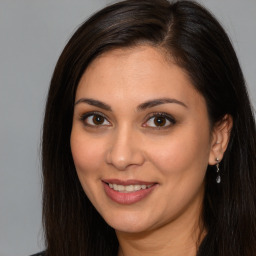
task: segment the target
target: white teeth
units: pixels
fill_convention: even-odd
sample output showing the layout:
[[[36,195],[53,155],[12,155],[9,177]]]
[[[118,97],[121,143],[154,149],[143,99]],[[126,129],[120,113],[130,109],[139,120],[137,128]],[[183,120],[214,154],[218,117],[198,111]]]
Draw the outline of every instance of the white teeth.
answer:
[[[148,185],[126,185],[128,186],[114,184],[108,183],[109,187],[116,191],[123,192],[125,193],[138,191],[142,189],[145,189],[149,188],[154,184]]]
[[[141,185],[134,185],[134,190],[137,191],[141,189]]]
[[[120,191],[124,191],[125,189],[123,185],[117,185],[117,190]]]
[[[131,192],[135,190],[133,185],[128,185],[130,186],[125,186],[125,190],[128,192]]]

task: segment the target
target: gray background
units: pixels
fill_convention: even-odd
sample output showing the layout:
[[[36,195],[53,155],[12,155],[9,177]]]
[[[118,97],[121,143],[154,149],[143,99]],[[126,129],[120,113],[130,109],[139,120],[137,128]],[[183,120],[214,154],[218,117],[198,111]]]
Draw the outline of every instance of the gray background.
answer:
[[[40,139],[43,113],[48,86],[57,59],[68,39],[80,23],[94,12],[112,1],[102,0],[0,0],[0,146],[0,256],[27,256],[44,248],[41,225],[41,199],[40,148]],[[256,107],[256,0],[201,0],[200,2],[210,9],[223,24],[231,38],[238,55],[249,89],[252,102]]]

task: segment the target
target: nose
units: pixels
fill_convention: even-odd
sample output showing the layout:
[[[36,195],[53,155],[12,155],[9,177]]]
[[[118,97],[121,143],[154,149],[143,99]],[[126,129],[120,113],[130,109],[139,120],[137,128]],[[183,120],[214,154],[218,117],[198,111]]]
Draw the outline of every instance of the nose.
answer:
[[[106,158],[106,162],[111,165],[113,165],[116,169],[121,170],[125,170],[129,167],[134,166],[139,166],[143,164],[145,160],[143,152],[140,138],[139,134],[130,130],[126,127],[121,129],[113,134],[107,151]]]

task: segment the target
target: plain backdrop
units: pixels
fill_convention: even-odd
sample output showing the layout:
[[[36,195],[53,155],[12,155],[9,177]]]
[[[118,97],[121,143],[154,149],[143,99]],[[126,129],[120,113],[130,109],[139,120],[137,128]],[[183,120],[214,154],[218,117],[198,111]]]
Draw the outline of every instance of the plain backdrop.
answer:
[[[79,25],[94,12],[112,2],[105,0],[0,0],[0,256],[26,256],[44,249],[41,222],[41,185],[40,162],[40,140],[43,114],[47,91],[52,73],[56,62],[63,48],[72,34]],[[200,2],[211,10],[224,26],[232,40],[246,78],[251,99],[256,107],[256,0],[201,0]]]

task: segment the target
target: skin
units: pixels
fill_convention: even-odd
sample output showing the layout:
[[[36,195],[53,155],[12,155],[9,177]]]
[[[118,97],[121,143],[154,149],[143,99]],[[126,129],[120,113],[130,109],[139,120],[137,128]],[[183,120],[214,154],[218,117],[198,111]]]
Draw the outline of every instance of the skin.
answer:
[[[185,72],[171,61],[166,59],[162,50],[145,45],[132,48],[112,50],[96,58],[89,66],[80,80],[76,94],[73,123],[70,141],[72,153],[78,176],[86,194],[106,222],[115,229],[119,241],[120,247],[118,255],[132,256],[143,255],[169,255],[184,256],[195,255],[199,236],[205,233],[204,227],[200,227],[200,218],[204,193],[204,178],[208,164],[216,164],[216,157],[221,161],[228,142],[228,132],[232,124],[229,116],[211,130],[205,101],[202,95],[196,91]],[[105,192],[102,181],[106,179],[117,179],[125,181],[130,179],[158,183],[149,195],[138,202],[127,205],[122,205],[110,199]],[[144,108],[137,107],[148,101],[165,98],[174,99],[173,103],[167,102]],[[82,118],[92,110],[101,116],[99,124],[94,122],[93,116]],[[160,116],[160,123],[164,126],[157,126],[154,121],[160,113],[166,113],[172,117],[169,121],[165,116]],[[112,110],[102,108],[102,106],[84,100],[85,98],[99,101],[109,106]]]

